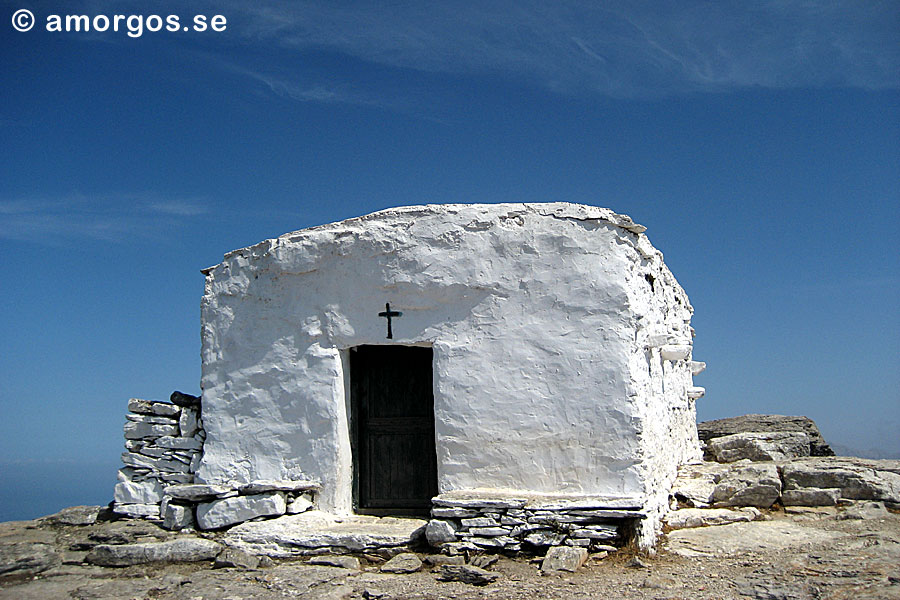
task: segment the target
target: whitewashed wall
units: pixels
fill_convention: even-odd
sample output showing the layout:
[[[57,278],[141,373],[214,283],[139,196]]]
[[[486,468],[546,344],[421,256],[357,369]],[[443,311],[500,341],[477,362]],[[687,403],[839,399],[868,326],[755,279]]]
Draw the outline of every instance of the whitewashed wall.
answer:
[[[558,203],[546,204],[452,205],[400,208],[285,235],[226,255],[224,262],[208,270],[202,307],[203,415],[207,438],[197,479],[212,483],[269,478],[312,478],[322,482],[321,508],[350,511],[351,470],[346,397],[346,349],[363,344],[426,344],[434,347],[436,435],[440,492],[469,488],[504,488],[551,493],[611,494],[644,498],[674,474],[675,464],[698,453],[692,403],[683,395],[691,383],[687,361],[663,361],[651,346],[667,336],[690,343],[688,300],[642,232],[629,218],[601,208]],[[404,315],[394,320],[394,340],[385,340],[386,320],[377,316],[387,301]],[[654,275],[656,292],[651,292],[645,273]]]

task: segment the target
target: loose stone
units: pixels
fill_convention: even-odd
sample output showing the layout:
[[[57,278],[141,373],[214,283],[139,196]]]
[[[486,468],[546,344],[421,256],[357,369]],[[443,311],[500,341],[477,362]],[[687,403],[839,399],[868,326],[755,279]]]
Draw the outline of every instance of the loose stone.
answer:
[[[441,566],[438,578],[443,581],[457,581],[471,585],[482,586],[487,585],[495,581],[499,578],[499,574],[495,573],[469,565],[458,565],[446,564]]]
[[[581,547],[561,546],[554,546],[549,549],[542,563],[541,570],[544,573],[556,571],[562,571],[575,572],[587,560],[588,554],[587,549]]]
[[[314,565],[328,566],[356,570],[361,570],[360,562],[358,558],[350,556],[340,556],[324,555],[315,557],[309,560],[309,564]]]
[[[380,569],[382,572],[395,573],[410,573],[415,572],[421,569],[423,564],[416,554],[408,553],[402,553],[395,556],[382,565]]]

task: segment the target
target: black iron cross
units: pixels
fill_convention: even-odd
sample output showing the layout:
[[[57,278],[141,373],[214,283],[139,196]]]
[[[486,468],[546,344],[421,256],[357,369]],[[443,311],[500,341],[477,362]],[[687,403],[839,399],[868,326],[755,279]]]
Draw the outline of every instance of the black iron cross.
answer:
[[[385,311],[377,313],[379,317],[385,317],[387,320],[387,339],[392,339],[392,317],[401,317],[403,312],[396,311],[392,311],[389,303],[385,303]]]

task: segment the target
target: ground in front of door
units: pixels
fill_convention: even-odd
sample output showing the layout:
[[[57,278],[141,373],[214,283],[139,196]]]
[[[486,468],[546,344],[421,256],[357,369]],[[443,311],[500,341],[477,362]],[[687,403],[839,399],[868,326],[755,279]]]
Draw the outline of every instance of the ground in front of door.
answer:
[[[87,548],[101,540],[179,540],[192,536],[164,531],[147,522],[115,521],[75,527],[48,520],[0,523],[0,599],[22,600],[64,598],[107,600],[126,598],[158,598],[163,600],[278,599],[331,600],[379,598],[385,600],[414,599],[585,599],[604,598],[650,599],[845,598],[900,598],[900,514],[883,512],[870,518],[840,518],[807,510],[792,514],[779,510],[768,513],[769,520],[681,530],[670,552],[664,542],[657,556],[638,559],[625,550],[591,559],[574,573],[541,574],[540,563],[525,556],[514,559],[502,557],[487,569],[499,575],[496,581],[482,587],[439,580],[441,566],[425,563],[419,571],[406,574],[383,573],[384,558],[373,554],[357,554],[359,569],[351,559],[342,567],[310,564],[310,558],[267,561],[253,569],[213,568],[212,560],[190,563],[139,565],[117,568],[92,566],[82,563]],[[29,564],[35,569],[43,559],[51,562],[35,575],[27,575]],[[421,560],[431,555],[417,553]]]

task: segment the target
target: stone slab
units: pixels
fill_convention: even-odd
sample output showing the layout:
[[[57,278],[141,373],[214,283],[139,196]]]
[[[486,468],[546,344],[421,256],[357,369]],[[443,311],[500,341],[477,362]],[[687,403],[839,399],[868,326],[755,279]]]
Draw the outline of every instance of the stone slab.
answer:
[[[167,486],[164,490],[165,495],[178,500],[189,501],[196,501],[209,500],[213,498],[222,498],[237,493],[234,489],[228,486],[224,486],[205,484],[182,484]]]
[[[829,488],[825,489],[815,488],[803,488],[805,489],[783,490],[781,499],[783,506],[804,506],[808,507],[829,506],[835,506],[841,498],[841,490],[838,488]]]
[[[781,521],[756,521],[748,523],[735,523],[713,527],[686,528],[671,532],[667,535],[665,545],[668,550],[683,556],[704,556],[733,555],[748,552],[758,552],[775,549],[785,549],[819,543],[845,535],[840,532],[809,528],[793,521],[779,520]]]
[[[370,551],[380,548],[391,548],[408,546],[417,542],[423,534],[427,521],[423,519],[364,516],[360,515],[338,516],[320,511],[308,511],[297,515],[288,515],[262,522],[248,522],[235,526],[226,533],[223,539],[225,544],[256,554],[263,554],[276,558],[314,554],[324,549],[338,548],[354,552]]]
[[[196,508],[196,519],[198,527],[205,530],[218,529],[260,517],[269,517],[283,515],[286,511],[285,496],[278,491],[250,496],[237,496],[198,504]]]
[[[151,504],[160,502],[162,499],[162,487],[158,481],[153,479],[140,482],[120,482],[115,485],[114,490],[114,501],[123,504]]]
[[[194,437],[187,437],[181,436],[177,437],[173,436],[165,436],[157,439],[152,443],[161,448],[191,450],[200,450],[203,446],[203,442]]]
[[[185,538],[176,540],[134,544],[108,545],[102,544],[95,547],[85,558],[88,563],[100,566],[122,567],[153,562],[194,562],[214,559],[222,549],[222,545],[213,541],[200,538]]]
[[[238,488],[241,494],[256,494],[274,491],[290,492],[311,491],[316,491],[321,487],[317,482],[306,480],[256,480],[249,483],[240,485]]]
[[[180,414],[181,410],[179,406],[172,404],[163,402],[142,400],[142,399],[133,398],[128,401],[128,411],[134,413],[170,417],[176,417]]]

